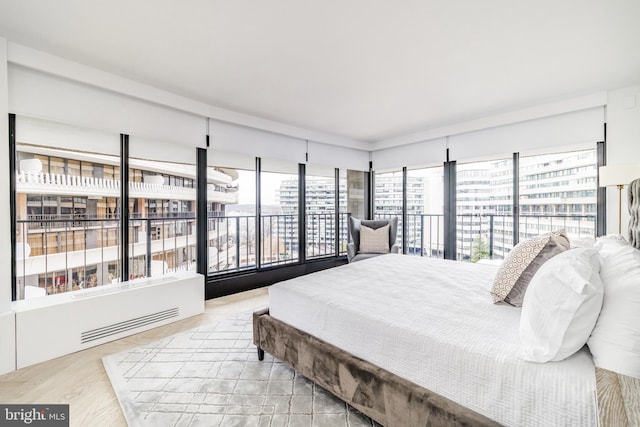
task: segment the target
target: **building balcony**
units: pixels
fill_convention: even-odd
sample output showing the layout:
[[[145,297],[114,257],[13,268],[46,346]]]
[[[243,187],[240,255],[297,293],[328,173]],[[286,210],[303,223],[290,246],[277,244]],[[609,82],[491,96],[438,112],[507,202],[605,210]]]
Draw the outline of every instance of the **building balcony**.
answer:
[[[17,193],[91,197],[110,197],[117,198],[120,194],[120,181],[102,178],[76,176],[61,174],[37,173],[22,171],[17,174],[16,186]],[[130,182],[129,187],[129,194],[131,198],[177,200],[196,201],[196,188],[167,185],[153,182]],[[238,204],[238,192],[229,193],[213,190],[208,190],[208,201],[226,204]]]

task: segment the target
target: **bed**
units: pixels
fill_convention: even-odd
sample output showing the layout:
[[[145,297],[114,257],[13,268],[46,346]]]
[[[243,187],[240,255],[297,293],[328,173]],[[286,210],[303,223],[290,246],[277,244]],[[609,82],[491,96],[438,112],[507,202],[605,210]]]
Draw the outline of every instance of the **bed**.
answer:
[[[572,425],[587,426],[606,425],[633,425],[637,421],[639,380],[594,367],[590,351],[585,347],[564,361],[549,363],[525,362],[519,355],[518,325],[521,308],[493,304],[488,294],[497,266],[390,254],[305,276],[271,286],[268,310],[254,313],[254,339],[259,355],[266,351],[383,425],[391,426],[454,425],[542,425]]]

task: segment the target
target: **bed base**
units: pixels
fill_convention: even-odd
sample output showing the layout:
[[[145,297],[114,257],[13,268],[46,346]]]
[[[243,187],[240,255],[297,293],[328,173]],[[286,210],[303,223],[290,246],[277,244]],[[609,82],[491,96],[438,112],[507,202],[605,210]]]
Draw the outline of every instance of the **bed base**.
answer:
[[[270,316],[268,309],[253,313],[253,340],[258,349],[258,360],[263,360],[265,351],[273,356],[358,410],[384,426],[499,426],[496,422],[435,393],[425,389],[295,328]]]

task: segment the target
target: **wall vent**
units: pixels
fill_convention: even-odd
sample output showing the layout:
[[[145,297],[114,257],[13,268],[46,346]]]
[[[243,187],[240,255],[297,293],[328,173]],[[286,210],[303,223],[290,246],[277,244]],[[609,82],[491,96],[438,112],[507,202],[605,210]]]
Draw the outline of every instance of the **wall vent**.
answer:
[[[96,340],[148,325],[166,320],[175,317],[179,317],[179,308],[175,307],[170,309],[116,323],[99,328],[86,331],[81,333],[81,344],[84,344]]]
[[[132,283],[126,282],[77,291],[57,294],[35,300],[18,301],[14,302],[16,347],[16,368],[21,368],[95,346],[203,313],[204,309],[204,276],[193,272],[178,272],[169,276],[141,279]],[[42,343],[43,337],[56,336],[45,347]],[[4,343],[0,339],[0,350]]]

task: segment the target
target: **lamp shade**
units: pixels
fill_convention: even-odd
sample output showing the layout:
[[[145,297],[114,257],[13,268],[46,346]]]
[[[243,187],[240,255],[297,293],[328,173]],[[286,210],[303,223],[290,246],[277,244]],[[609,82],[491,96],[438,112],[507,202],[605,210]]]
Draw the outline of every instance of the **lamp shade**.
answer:
[[[599,184],[601,187],[622,185],[626,185],[638,178],[640,178],[640,165],[608,165],[599,167]]]

